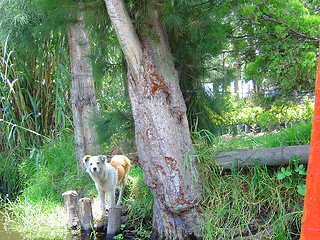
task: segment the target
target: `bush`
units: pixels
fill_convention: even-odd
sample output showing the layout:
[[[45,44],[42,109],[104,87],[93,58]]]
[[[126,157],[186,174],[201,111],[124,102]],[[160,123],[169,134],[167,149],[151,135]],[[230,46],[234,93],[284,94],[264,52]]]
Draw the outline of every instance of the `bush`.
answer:
[[[255,124],[259,124],[264,127],[267,127],[274,123],[287,122],[296,121],[300,121],[312,119],[313,113],[313,103],[306,98],[304,103],[282,103],[278,105],[258,106],[253,106],[248,100],[244,99],[239,100],[231,99],[227,109],[221,112],[220,116],[216,115],[212,117],[217,125],[226,126],[238,125],[245,124],[250,125]]]

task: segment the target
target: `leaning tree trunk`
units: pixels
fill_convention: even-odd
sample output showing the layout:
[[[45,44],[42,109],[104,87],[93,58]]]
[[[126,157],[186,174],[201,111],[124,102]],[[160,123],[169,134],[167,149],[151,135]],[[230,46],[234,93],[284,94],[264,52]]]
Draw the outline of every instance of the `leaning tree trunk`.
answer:
[[[179,86],[178,75],[175,69],[166,36],[160,24],[155,9],[151,14],[149,26],[152,33],[147,38],[139,40],[122,2],[118,0],[105,0],[108,12],[128,64],[128,89],[135,125],[135,138],[138,151],[140,164],[144,173],[144,181],[151,191],[154,198],[153,213],[153,226],[156,239],[186,239],[192,236],[200,236],[199,225],[200,216],[198,204],[201,199],[201,188],[197,179],[197,172],[194,160],[192,156],[194,152],[190,136],[188,122],[186,116],[186,106]]]
[[[71,101],[74,126],[75,148],[78,172],[79,173],[84,171],[84,167],[82,161],[83,156],[87,154],[97,154],[99,151],[99,147],[96,142],[96,135],[90,119],[97,111],[97,105],[95,96],[95,92],[90,55],[90,50],[88,38],[88,33],[83,24],[80,17],[78,22],[75,24],[70,24],[68,27],[68,36],[69,52],[71,64],[72,80]]]

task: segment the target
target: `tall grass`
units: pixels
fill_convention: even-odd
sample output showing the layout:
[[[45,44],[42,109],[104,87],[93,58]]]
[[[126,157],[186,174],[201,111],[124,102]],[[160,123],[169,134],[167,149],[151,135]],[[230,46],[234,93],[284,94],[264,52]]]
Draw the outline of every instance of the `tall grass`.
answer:
[[[210,176],[210,178],[205,177],[203,183],[205,186],[206,196],[205,203],[206,207],[204,215],[205,219],[201,226],[205,234],[205,239],[231,239],[253,235],[264,230],[270,230],[270,234],[267,239],[296,239],[299,234],[300,224],[302,212],[303,197],[294,191],[290,191],[280,182],[276,178],[273,172],[262,166],[256,166],[246,171],[223,173],[211,165],[210,172],[204,172],[204,176]]]
[[[128,207],[127,218],[127,226],[126,228],[136,235],[140,239],[147,239],[151,236],[152,224],[152,216],[153,198],[149,190],[143,182],[142,169],[136,166],[133,166],[130,171],[130,175],[133,180],[129,188],[129,193],[126,198],[125,203]]]
[[[265,147],[269,144],[270,147],[281,146],[291,144],[307,144],[311,135],[300,134],[300,130],[304,129],[308,133],[312,127],[309,123],[301,126],[295,126],[280,133],[257,138],[247,136],[246,142],[241,139],[229,139],[229,142],[225,143],[222,138],[218,138],[209,132],[205,131],[193,133],[195,145],[200,163],[200,177],[204,192],[204,200],[203,204],[204,220],[200,226],[204,234],[204,239],[239,239],[261,233],[267,234],[267,239],[299,239],[303,202],[303,197],[293,189],[286,186],[284,182],[279,181],[276,176],[277,169],[269,168],[265,166],[256,166],[238,171],[233,170],[229,171],[223,171],[216,165],[212,156],[214,151],[232,150],[241,148],[256,147]]]
[[[77,173],[76,162],[74,154],[74,140],[71,136],[67,137],[60,136],[59,138],[50,140],[51,141],[38,148],[34,147],[29,151],[29,155],[18,165],[18,175],[21,180],[22,190],[17,198],[13,201],[8,200],[5,206],[5,214],[7,222],[11,228],[30,238],[43,237],[52,239],[60,237],[67,234],[66,229],[66,215],[63,207],[61,194],[65,191],[70,190],[76,190],[80,196],[87,195],[90,190],[94,188],[93,184],[85,172],[80,177]]]
[[[15,51],[11,50],[12,44],[8,43],[8,38],[4,43],[0,43],[0,143],[0,158],[1,162],[0,171],[1,175],[0,180],[0,187],[10,194],[18,193],[21,189],[20,180],[17,173],[19,164],[28,157],[28,153],[32,148],[36,148],[49,141],[52,136],[56,134],[64,133],[66,129],[72,129],[71,108],[69,99],[70,83],[70,74],[68,68],[69,64],[65,52],[65,38],[61,35],[42,39],[42,51],[32,51],[32,53],[38,52],[38,55],[22,55]]]
[[[62,192],[75,188],[79,191],[83,191],[82,186],[85,186],[84,181],[88,180],[87,175],[83,173],[83,176],[78,176],[76,168],[76,162],[74,154],[74,139],[71,137],[60,137],[59,139],[53,140],[39,148],[34,148],[30,151],[30,155],[19,166],[20,177],[22,178],[24,183],[23,190],[21,197],[32,202],[37,202],[43,199],[60,202]]]

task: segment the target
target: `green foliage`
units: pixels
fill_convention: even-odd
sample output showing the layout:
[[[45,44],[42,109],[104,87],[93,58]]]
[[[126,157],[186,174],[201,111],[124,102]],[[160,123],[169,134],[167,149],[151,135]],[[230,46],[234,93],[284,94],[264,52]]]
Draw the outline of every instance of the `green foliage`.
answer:
[[[19,164],[21,160],[21,157],[13,150],[11,151],[1,152],[0,157],[0,188],[4,192],[0,194],[0,205],[2,199],[11,198],[9,199],[16,197],[16,196],[20,191],[22,187],[23,183],[21,180],[18,168]]]
[[[30,154],[17,161],[15,166],[15,171],[11,171],[11,177],[12,181],[15,179],[19,180],[18,184],[20,185],[19,194],[14,201],[7,201],[5,208],[5,213],[10,229],[21,232],[25,236],[32,238],[36,237],[40,238],[53,239],[61,238],[67,234],[66,227],[66,215],[63,207],[61,194],[65,191],[73,189],[78,191],[79,194],[88,194],[89,190],[94,189],[93,182],[89,181],[89,174],[78,175],[74,153],[74,142],[73,138],[69,136],[65,137],[61,135],[60,137],[45,144],[40,148],[31,148]],[[14,173],[18,170],[18,176]],[[5,170],[10,172],[10,169]]]
[[[0,136],[3,140],[0,147],[4,149],[9,149],[15,146],[21,146],[21,148],[39,144],[48,139],[45,137],[54,131],[58,131],[73,126],[70,117],[71,107],[69,101],[69,97],[70,83],[66,82],[70,76],[66,66],[67,62],[63,49],[58,47],[64,44],[63,37],[59,36],[55,39],[52,35],[46,42],[42,42],[43,51],[40,56],[34,56],[27,59],[26,55],[20,57],[19,52],[10,51],[9,39],[2,45],[2,56],[0,60],[1,67],[0,84],[0,89],[2,97],[0,101],[1,108],[0,113],[0,124],[1,132]]]
[[[314,6],[308,2],[297,0],[281,1],[270,0],[265,2],[241,0],[243,1],[235,1],[231,3],[232,9],[235,14],[230,14],[228,20],[236,26],[235,30],[232,34],[233,44],[236,52],[241,54],[245,73],[245,79],[253,79],[262,93],[265,90],[276,88],[282,93],[292,93],[293,90],[299,92],[314,92],[314,75],[316,71],[316,65],[319,31],[320,16],[314,12]]]
[[[283,181],[285,186],[289,189],[295,189],[300,195],[304,196],[305,194],[305,184],[306,180],[305,177],[307,174],[305,167],[303,164],[299,164],[299,160],[297,157],[293,157],[291,163],[285,168],[286,167],[281,167],[279,171],[278,171],[276,175],[278,180]]]
[[[32,48],[34,39],[33,36],[32,28],[36,26],[40,23],[41,14],[32,7],[30,0],[26,1],[18,0],[20,1],[6,0],[1,0],[0,3],[0,42],[3,43],[9,34],[9,36],[13,41],[15,48],[22,48],[23,50],[34,51],[39,50]]]
[[[141,239],[146,239],[150,238],[151,234],[152,222],[152,216],[153,198],[149,190],[143,182],[143,176],[142,169],[134,165],[130,170],[130,177],[133,179],[130,185],[129,190],[130,194],[126,198],[125,202],[128,207],[127,221],[128,223],[127,229],[128,228],[131,230]]]
[[[308,100],[308,98],[305,99],[304,103],[287,102],[286,104],[283,102],[271,104],[266,104],[266,106],[257,106],[251,103],[248,99],[244,99],[238,100],[234,98],[229,98],[226,102],[226,107],[227,109],[220,112],[220,115],[212,115],[213,120],[217,125],[228,126],[244,124],[250,125],[253,124],[260,124],[262,127],[270,129],[274,123],[288,122],[295,121],[303,121],[312,119],[313,113],[313,103]]]
[[[34,203],[40,202],[44,199],[51,202],[60,202],[61,198],[61,194],[65,191],[72,189],[82,192],[88,190],[81,186],[87,185],[87,189],[90,185],[83,183],[89,180],[88,174],[82,173],[84,174],[78,177],[74,152],[74,141],[72,137],[64,138],[62,137],[58,140],[52,140],[39,149],[34,148],[30,151],[30,155],[20,164],[20,176],[24,183],[24,185],[21,197],[27,201],[36,202]]]
[[[190,125],[197,119],[196,113],[202,112],[202,117],[198,119],[198,127],[213,130],[214,126],[212,122],[208,121],[210,112],[221,107],[220,102],[223,97],[219,94],[211,95],[206,91],[202,82],[216,82],[215,89],[219,89],[219,85],[228,78],[221,73],[225,70],[220,67],[221,63],[215,64],[212,60],[214,56],[217,56],[226,45],[226,30],[229,26],[221,22],[221,15],[219,15],[219,9],[220,5],[214,2],[192,1],[178,1],[165,1],[161,10],[161,19],[168,32],[169,41],[173,57],[176,67],[179,71],[179,79],[188,110]],[[211,73],[211,69],[216,69],[217,75],[222,74],[224,78],[212,79]]]
[[[296,124],[289,128],[287,128],[274,135],[270,134],[271,135],[266,135],[263,142],[266,147],[274,147],[289,146],[302,145],[306,145],[310,144],[311,129],[312,123],[311,121],[307,122],[303,122],[299,124]]]
[[[116,75],[116,78],[107,77],[105,81],[101,87],[101,91],[98,98],[98,103],[101,108],[101,116],[93,116],[92,121],[95,125],[99,143],[104,145],[106,147],[106,151],[113,151],[115,150],[119,153],[125,154],[131,151],[135,148],[134,137],[134,123],[132,118],[130,105],[128,97],[120,75]],[[117,84],[113,83],[117,80]]]
[[[115,111],[107,113],[105,113],[105,116],[101,118],[95,118],[96,126],[98,134],[98,139],[100,143],[106,143],[110,144],[112,140],[112,138],[120,135],[121,138],[121,133],[127,135],[128,139],[132,140],[134,136],[133,133],[133,121],[132,116],[130,112],[123,112],[119,110],[115,110]],[[129,110],[128,108],[127,111]]]
[[[223,171],[217,166],[212,158],[212,152],[228,150],[223,141],[219,141],[214,135],[207,131],[193,134],[195,143],[195,147],[199,161],[200,176],[204,193],[203,213],[204,221],[200,224],[204,235],[204,239],[232,239],[239,237],[252,236],[257,233],[271,228],[269,239],[292,239],[293,236],[299,235],[302,213],[303,198],[297,191],[290,191],[282,181],[277,181],[275,171],[264,166],[257,166],[247,169],[227,171]],[[238,147],[237,143],[234,143],[234,148]]]
[[[296,124],[291,127],[285,129],[281,129],[281,128],[276,131],[265,134],[261,136],[257,136],[249,134],[244,134],[233,137],[229,135],[225,135],[217,137],[211,138],[212,143],[216,148],[210,151],[213,152],[228,151],[246,149],[269,148],[287,146],[306,145],[310,144],[311,128],[312,122],[304,122],[306,123]]]

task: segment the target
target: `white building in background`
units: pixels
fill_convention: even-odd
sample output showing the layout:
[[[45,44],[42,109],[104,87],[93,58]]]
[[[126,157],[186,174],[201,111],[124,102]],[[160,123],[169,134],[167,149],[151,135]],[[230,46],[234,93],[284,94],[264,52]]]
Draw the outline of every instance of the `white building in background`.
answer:
[[[252,80],[251,80],[247,82],[243,81],[244,80],[239,80],[238,82],[239,92],[239,96],[240,100],[242,98],[249,97],[249,96],[254,90],[254,85]],[[232,94],[235,94],[235,83],[233,82],[231,82],[230,90]]]
[[[242,98],[249,97],[250,95],[254,90],[254,85],[252,80],[246,82],[242,80],[239,80],[238,82],[239,92],[239,96],[240,100]],[[213,84],[208,82],[203,84],[205,88],[205,90],[209,95],[213,94],[214,90]],[[230,89],[231,94],[233,95],[236,93],[235,90],[235,83],[233,82],[231,82]],[[219,86],[219,91],[222,92],[222,90],[223,90],[221,86]]]

